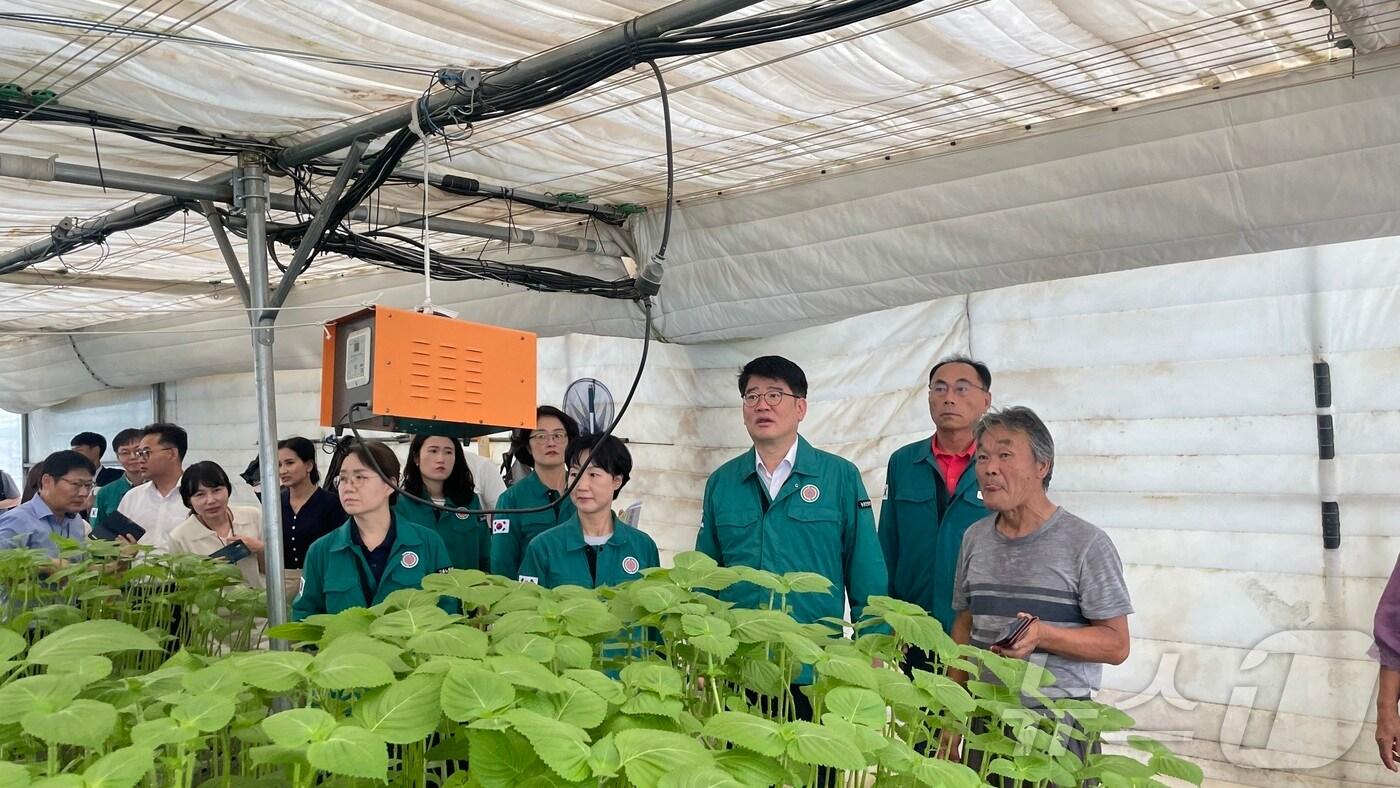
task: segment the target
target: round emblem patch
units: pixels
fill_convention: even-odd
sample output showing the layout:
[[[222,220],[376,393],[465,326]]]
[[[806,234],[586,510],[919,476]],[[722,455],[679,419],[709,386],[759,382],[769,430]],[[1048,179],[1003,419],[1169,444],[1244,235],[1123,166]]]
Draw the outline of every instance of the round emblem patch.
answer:
[[[401,563],[402,567],[410,569],[416,567],[419,562],[419,558],[415,551],[405,551],[401,557]]]
[[[464,520],[468,519],[469,515],[463,511],[455,513],[457,519]]]
[[[638,572],[640,568],[639,562],[634,556],[627,556],[622,560],[621,564],[623,571],[630,575]]]
[[[820,490],[816,485],[808,484],[801,488],[800,493],[802,500],[808,503],[812,503],[818,500],[820,496]]]

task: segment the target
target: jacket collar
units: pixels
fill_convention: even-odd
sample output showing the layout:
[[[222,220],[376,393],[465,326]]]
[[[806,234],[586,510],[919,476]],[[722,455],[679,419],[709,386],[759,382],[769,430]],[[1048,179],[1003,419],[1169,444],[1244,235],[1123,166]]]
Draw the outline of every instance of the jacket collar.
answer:
[[[795,443],[796,455],[792,473],[796,475],[811,476],[817,474],[816,461],[814,455],[815,451],[809,442],[799,434]],[[757,467],[758,459],[755,445],[750,447],[745,456],[743,480],[758,476]]]
[[[391,528],[395,537],[391,547],[392,553],[397,553],[401,547],[420,546],[424,543],[419,529],[412,527],[412,523],[399,523],[396,516],[391,512]],[[352,516],[340,527],[328,534],[325,539],[331,540],[329,546],[332,551],[355,549],[355,541],[351,531],[356,527]]]
[[[571,552],[576,551],[582,551],[586,545],[584,541],[581,523],[577,516],[574,516],[557,526],[564,529],[565,541],[565,549]],[[628,526],[614,515],[613,520],[614,530],[606,545],[620,544],[624,531]]]

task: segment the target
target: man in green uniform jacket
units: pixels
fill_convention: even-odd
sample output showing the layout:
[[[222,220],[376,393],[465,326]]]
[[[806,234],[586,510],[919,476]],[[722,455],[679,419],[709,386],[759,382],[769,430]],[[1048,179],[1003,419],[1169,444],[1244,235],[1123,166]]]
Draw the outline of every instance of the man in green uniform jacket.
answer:
[[[779,573],[799,571],[816,572],[833,581],[829,592],[791,594],[787,600],[797,621],[810,624],[824,617],[843,618],[848,598],[852,620],[860,619],[869,596],[887,594],[887,573],[874,528],[871,505],[857,468],[844,458],[816,449],[798,435],[798,425],[807,413],[805,373],[794,362],[776,355],[757,358],[745,366],[739,379],[745,425],[755,447],[721,466],[707,479],[696,549],[714,558],[722,566],[748,566]],[[720,594],[741,607],[755,608],[767,605],[769,592],[741,582]],[[805,666],[797,683],[811,683],[811,669]],[[806,696],[793,694],[800,707]]]
[[[496,508],[501,511],[490,516],[491,573],[515,579],[520,573],[520,564],[532,539],[575,516],[576,509],[569,498],[561,498],[561,492],[568,486],[564,452],[579,435],[579,429],[574,419],[556,407],[545,405],[538,407],[536,425],[528,438],[529,455],[535,471],[510,487],[499,498]],[[512,512],[512,510],[538,509],[532,512]]]
[[[92,523],[94,527],[100,524],[105,517],[116,510],[126,492],[145,481],[144,474],[144,463],[136,454],[142,436],[141,429],[128,428],[117,433],[113,440],[113,448],[125,472],[120,478],[99,488],[94,501],[95,513]]]
[[[879,537],[890,576],[890,596],[919,605],[939,620],[946,632],[951,632],[955,615],[951,607],[954,577],[964,534],[973,523],[987,516],[972,464],[974,450],[973,427],[991,405],[991,374],[985,364],[959,355],[939,361],[930,372],[928,403],[936,431],[931,438],[925,438],[898,449],[888,462],[886,493],[879,519]],[[926,654],[912,649],[909,661],[914,668],[926,666]]]

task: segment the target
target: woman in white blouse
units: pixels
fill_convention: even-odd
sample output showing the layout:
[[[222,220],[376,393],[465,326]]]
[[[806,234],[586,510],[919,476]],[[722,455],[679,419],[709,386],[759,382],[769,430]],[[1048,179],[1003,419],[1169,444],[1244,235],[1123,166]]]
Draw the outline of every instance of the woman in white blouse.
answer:
[[[260,509],[249,506],[229,506],[229,499],[232,489],[231,481],[222,467],[210,460],[191,465],[185,470],[180,481],[180,494],[191,515],[170,532],[170,552],[210,555],[240,540],[252,553],[236,563],[247,585],[257,589],[264,589],[264,544],[261,538]]]

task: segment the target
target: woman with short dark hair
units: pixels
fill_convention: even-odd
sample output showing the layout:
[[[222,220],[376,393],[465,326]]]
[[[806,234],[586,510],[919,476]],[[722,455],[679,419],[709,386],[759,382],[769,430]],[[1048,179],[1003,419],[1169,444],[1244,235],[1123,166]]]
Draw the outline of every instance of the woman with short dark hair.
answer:
[[[349,441],[336,482],[341,505],[349,516],[347,522],[314,543],[306,556],[300,590],[292,605],[294,621],[322,613],[335,613],[354,607],[372,607],[396,590],[421,587],[424,576],[451,568],[446,546],[434,530],[395,517],[393,509],[400,466],[395,453],[380,441]],[[443,597],[438,604],[449,612],[458,612],[455,600]]]
[[[169,552],[210,555],[239,541],[250,550],[250,554],[235,563],[249,587],[261,589],[265,587],[264,543],[261,538],[260,510],[256,507],[229,505],[232,483],[221,466],[210,460],[190,465],[181,475],[179,489],[182,501],[192,514],[172,530],[169,539]]]

